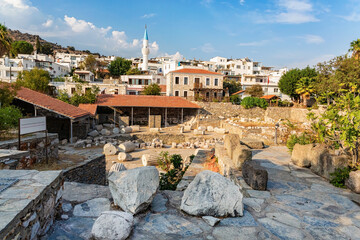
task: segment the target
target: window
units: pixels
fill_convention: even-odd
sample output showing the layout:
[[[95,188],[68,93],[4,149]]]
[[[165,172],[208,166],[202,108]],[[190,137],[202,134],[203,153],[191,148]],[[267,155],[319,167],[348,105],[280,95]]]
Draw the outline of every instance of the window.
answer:
[[[250,70],[250,66],[248,66],[248,70]]]
[[[179,96],[179,91],[175,91],[175,96]]]
[[[218,79],[216,77],[214,80],[214,85],[217,86],[218,86]]]
[[[239,69],[242,67],[240,65],[236,65],[236,68]]]
[[[118,89],[115,89],[114,94],[118,95]]]
[[[210,95],[210,93],[208,92],[206,92],[206,98],[209,99]]]
[[[175,77],[175,84],[179,84],[179,77]]]
[[[127,80],[129,81],[129,85],[132,85],[133,80],[131,79]]]
[[[274,92],[277,93],[278,92],[278,88],[274,88]]]
[[[206,85],[209,86],[210,84],[210,78],[206,78]]]
[[[184,91],[184,97],[187,98],[187,91]]]
[[[214,93],[214,97],[216,100],[217,96],[217,93],[215,91]]]
[[[74,94],[75,92],[75,88],[71,88],[71,94]]]
[[[184,77],[184,85],[188,85],[188,77]]]
[[[160,84],[160,79],[158,77],[157,81],[157,84]]]

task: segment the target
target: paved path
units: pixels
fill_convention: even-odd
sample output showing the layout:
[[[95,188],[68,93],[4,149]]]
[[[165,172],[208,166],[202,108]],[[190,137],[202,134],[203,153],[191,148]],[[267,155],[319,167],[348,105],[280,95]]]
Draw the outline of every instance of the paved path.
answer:
[[[135,217],[136,223],[129,239],[232,239],[360,239],[360,206],[354,202],[359,202],[360,196],[347,190],[336,188],[307,169],[299,168],[290,163],[290,157],[285,147],[271,147],[266,149],[254,151],[253,158],[269,171],[268,191],[253,191],[241,180],[246,198],[244,198],[245,209],[244,216],[239,218],[224,218],[216,227],[211,227],[200,218],[189,216],[179,210],[180,203],[183,192],[179,191],[162,191],[157,194],[151,206],[150,210]],[[98,213],[97,208],[106,208],[108,194],[105,186],[103,191],[99,191],[92,197],[83,198],[79,201],[65,198],[65,207],[68,212],[69,219],[57,221],[53,231],[44,239],[84,239],[88,238],[93,223]],[[76,187],[69,185],[65,190],[69,196],[76,192]],[[83,190],[87,187],[91,193],[92,186],[82,185]],[[78,203],[92,198],[96,199],[83,203]],[[104,192],[103,196],[99,193]]]

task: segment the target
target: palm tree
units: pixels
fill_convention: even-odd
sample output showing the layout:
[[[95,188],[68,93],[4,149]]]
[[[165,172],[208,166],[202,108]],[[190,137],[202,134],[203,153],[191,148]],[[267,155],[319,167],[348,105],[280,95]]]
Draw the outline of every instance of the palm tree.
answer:
[[[356,39],[358,40],[355,40],[350,43],[350,47],[349,52],[352,52],[352,56],[356,59],[359,59],[360,55],[360,39]]]
[[[300,95],[303,101],[304,105],[307,105],[306,100],[310,98],[311,94],[315,91],[314,86],[315,79],[313,78],[308,77],[304,77],[300,79],[296,85],[296,87],[295,92]]]
[[[12,39],[11,38],[9,35],[8,31],[5,25],[0,24],[0,57],[4,55],[4,54],[8,54],[10,52]]]

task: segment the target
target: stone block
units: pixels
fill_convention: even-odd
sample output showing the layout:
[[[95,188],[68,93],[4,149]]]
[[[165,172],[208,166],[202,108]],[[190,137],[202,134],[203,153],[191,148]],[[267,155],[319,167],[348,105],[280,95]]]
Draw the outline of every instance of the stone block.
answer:
[[[243,177],[246,183],[251,187],[256,190],[266,190],[267,188],[268,174],[266,170],[255,162],[253,161],[245,161],[242,167],[242,171]]]
[[[346,186],[351,190],[356,193],[360,193],[360,170],[356,170],[358,171],[354,171],[350,172],[349,177],[350,178],[346,180]]]
[[[264,144],[263,141],[254,139],[246,138],[242,138],[240,142],[244,145],[252,149],[262,149],[264,148]]]
[[[234,167],[234,168],[238,169],[242,169],[242,166],[244,162],[252,160],[252,154],[251,150],[247,147],[243,145],[239,145],[234,148],[232,155],[232,159]]]

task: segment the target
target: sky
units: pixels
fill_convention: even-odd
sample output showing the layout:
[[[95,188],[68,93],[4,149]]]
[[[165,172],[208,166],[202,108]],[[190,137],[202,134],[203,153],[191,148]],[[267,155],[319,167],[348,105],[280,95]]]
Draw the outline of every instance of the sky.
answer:
[[[124,57],[140,57],[145,23],[148,28],[150,53],[150,57],[172,55],[178,59],[182,58],[208,60],[213,57],[241,58],[248,57],[253,60],[262,62],[264,66],[300,68],[313,65],[347,53],[351,41],[360,38],[360,0],[198,0],[156,0],[152,1],[146,0],[25,0],[0,0],[0,21],[11,29],[38,35],[43,39],[66,46],[73,46],[77,49]]]

